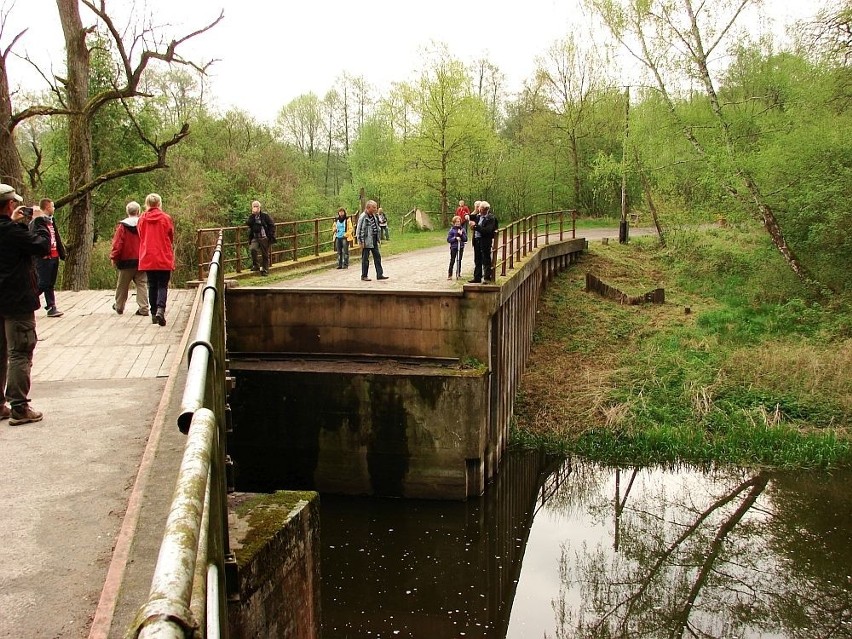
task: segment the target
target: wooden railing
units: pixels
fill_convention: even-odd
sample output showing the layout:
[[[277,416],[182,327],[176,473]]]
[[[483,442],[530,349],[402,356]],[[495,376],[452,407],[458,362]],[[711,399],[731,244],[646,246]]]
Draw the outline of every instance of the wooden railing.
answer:
[[[275,223],[275,241],[270,248],[270,263],[293,262],[334,250],[332,224],[338,217],[335,216]],[[198,279],[202,280],[206,277],[208,266],[221,232],[223,240],[222,249],[222,263],[224,271],[241,273],[249,268],[251,261],[249,247],[247,225],[198,229],[196,241]],[[354,228],[358,218],[354,215],[350,217]]]
[[[495,273],[505,276],[508,269],[514,269],[516,262],[521,262],[527,255],[538,247],[540,242],[547,246],[552,239],[562,241],[570,231],[571,239],[576,238],[576,220],[578,212],[574,209],[539,213],[514,221],[498,230],[492,250],[492,263]]]

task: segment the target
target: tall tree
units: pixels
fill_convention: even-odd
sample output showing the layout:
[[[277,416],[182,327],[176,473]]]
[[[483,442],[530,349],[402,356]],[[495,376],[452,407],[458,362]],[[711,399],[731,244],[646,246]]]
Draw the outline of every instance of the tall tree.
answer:
[[[319,99],[313,92],[296,97],[281,109],[277,117],[277,123],[285,140],[298,148],[309,160],[314,161],[317,150],[317,146],[320,142],[320,136],[324,126],[323,108]]]
[[[442,221],[445,226],[449,223],[449,199],[451,176],[462,169],[462,158],[487,139],[489,130],[487,114],[482,101],[471,93],[471,81],[464,66],[444,50],[435,51],[431,66],[421,75],[415,96],[414,110],[419,120],[419,132],[412,145],[412,161],[421,168],[418,172],[425,184],[436,192],[439,198]]]
[[[91,124],[93,119],[106,104],[124,103],[137,97],[147,97],[140,88],[143,75],[151,62],[157,60],[167,63],[190,66],[203,73],[204,68],[178,55],[177,48],[187,40],[209,30],[222,19],[223,14],[207,26],[190,34],[166,43],[148,26],[136,31],[132,29],[119,30],[107,10],[106,0],[57,0],[57,7],[65,41],[66,55],[66,77],[57,77],[50,87],[60,106],[32,106],[8,120],[9,133],[25,118],[35,115],[65,115],[68,119],[68,194],[54,198],[58,209],[70,203],[69,224],[67,242],[69,253],[64,272],[63,285],[76,290],[88,286],[93,232],[92,191],[105,182],[138,173],[142,173],[165,167],[167,150],[188,134],[188,123],[164,142],[147,137],[141,126],[135,128],[151,151],[154,159],[145,163],[114,168],[98,175],[93,175]],[[115,81],[107,88],[94,92],[90,89],[91,52],[88,38],[102,28],[98,41],[107,40],[116,58]],[[80,3],[95,15],[96,25],[84,26],[80,14]]]
[[[738,138],[731,122],[736,105],[725,104],[720,99],[712,69],[714,59],[733,33],[734,27],[745,8],[757,0],[717,0],[697,4],[692,0],[586,0],[587,4],[601,17],[614,36],[649,72],[671,114],[681,122],[683,135],[687,138],[696,154],[714,170],[722,186],[734,199],[760,219],[772,242],[791,268],[806,284],[815,285],[814,277],[802,264],[786,240],[774,211],[749,168],[746,159],[738,146]],[[699,137],[698,129],[680,117],[675,96],[677,88],[685,79],[694,79],[703,90],[714,126],[710,136]],[[716,153],[714,147],[721,147],[721,153]]]
[[[542,85],[542,95],[546,97],[549,107],[557,116],[555,124],[560,134],[566,140],[573,174],[574,206],[581,206],[581,140],[590,134],[588,126],[596,100],[608,82],[604,59],[595,47],[582,48],[572,34],[549,48],[544,56],[538,60],[537,79]]]

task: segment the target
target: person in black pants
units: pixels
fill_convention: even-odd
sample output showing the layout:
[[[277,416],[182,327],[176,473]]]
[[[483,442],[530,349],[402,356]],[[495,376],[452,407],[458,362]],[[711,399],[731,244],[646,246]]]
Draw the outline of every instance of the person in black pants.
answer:
[[[476,203],[474,211],[470,216],[470,226],[473,231],[474,257],[475,265],[473,279],[468,283],[484,283],[493,282],[494,278],[493,268],[491,263],[493,242],[497,229],[497,221],[490,209],[490,205],[486,200]]]

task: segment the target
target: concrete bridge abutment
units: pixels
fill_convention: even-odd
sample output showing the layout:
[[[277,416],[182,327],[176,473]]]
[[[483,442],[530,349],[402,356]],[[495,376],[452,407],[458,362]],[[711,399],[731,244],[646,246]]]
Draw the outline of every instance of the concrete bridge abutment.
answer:
[[[467,285],[456,291],[429,291],[254,288],[229,288],[226,297],[228,366],[237,383],[230,403],[234,416],[234,432],[228,448],[237,466],[238,490],[308,489],[334,493],[453,499],[480,495],[497,472],[508,441],[514,397],[530,351],[538,299],[546,282],[573,263],[587,244],[581,239],[553,243],[539,248],[496,285]]]

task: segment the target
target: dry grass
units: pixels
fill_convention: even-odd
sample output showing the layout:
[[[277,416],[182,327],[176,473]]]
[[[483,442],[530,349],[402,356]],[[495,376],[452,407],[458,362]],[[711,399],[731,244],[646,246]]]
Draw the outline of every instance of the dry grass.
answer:
[[[835,344],[827,346],[796,342],[777,342],[756,347],[738,349],[731,354],[721,372],[732,382],[750,386],[766,387],[793,394],[826,397],[832,397],[846,414],[852,414],[852,340],[847,340],[839,345]]]

